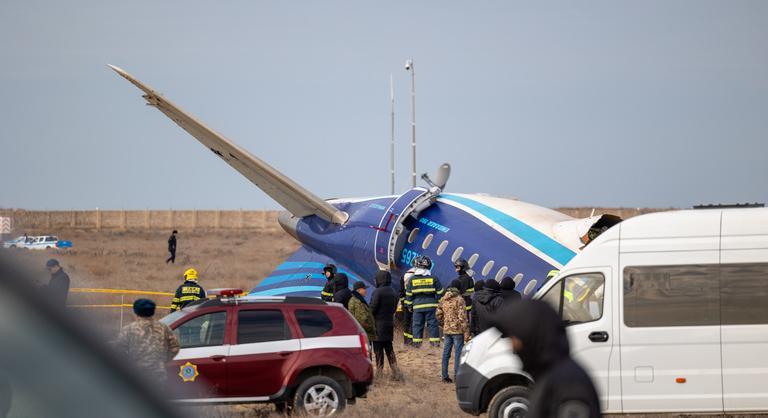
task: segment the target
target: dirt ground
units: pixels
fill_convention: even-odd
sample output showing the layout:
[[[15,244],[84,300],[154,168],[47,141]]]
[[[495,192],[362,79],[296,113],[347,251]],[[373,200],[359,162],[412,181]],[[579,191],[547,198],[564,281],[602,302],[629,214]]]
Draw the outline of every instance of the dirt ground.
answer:
[[[179,234],[176,264],[165,264],[168,231],[130,231],[126,232],[90,231],[56,231],[62,239],[72,240],[73,249],[57,251],[12,250],[12,254],[38,272],[42,284],[48,276],[44,268],[46,259],[56,257],[71,277],[73,288],[105,288],[172,292],[180,284],[183,271],[189,267],[196,267],[201,274],[200,283],[207,288],[238,286],[249,290],[299,246],[295,241],[282,231],[276,229],[259,231],[198,231]],[[383,376],[377,376],[367,399],[361,399],[346,410],[345,417],[397,416],[406,417],[433,417],[468,416],[458,408],[453,385],[442,384],[440,377],[440,350],[429,347],[418,349],[406,348],[399,339],[395,345],[398,359],[406,380],[402,382],[392,382],[387,370]],[[279,417],[272,405],[239,405],[201,409],[202,416],[221,417]],[[78,312],[96,320],[87,322],[106,336],[115,335],[120,326],[120,308],[79,308]],[[121,302],[120,295],[71,293],[69,304],[108,304]],[[133,317],[129,307],[122,311],[124,323]],[[161,305],[169,303],[169,298],[152,297]],[[125,295],[124,303],[130,303],[139,296]]]

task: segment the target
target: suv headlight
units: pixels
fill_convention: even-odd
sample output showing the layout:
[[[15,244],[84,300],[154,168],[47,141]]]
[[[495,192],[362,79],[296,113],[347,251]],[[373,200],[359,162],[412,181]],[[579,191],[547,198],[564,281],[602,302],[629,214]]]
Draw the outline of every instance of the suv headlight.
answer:
[[[459,361],[461,365],[462,364],[467,360],[469,353],[474,342],[474,339],[473,339],[463,346]]]

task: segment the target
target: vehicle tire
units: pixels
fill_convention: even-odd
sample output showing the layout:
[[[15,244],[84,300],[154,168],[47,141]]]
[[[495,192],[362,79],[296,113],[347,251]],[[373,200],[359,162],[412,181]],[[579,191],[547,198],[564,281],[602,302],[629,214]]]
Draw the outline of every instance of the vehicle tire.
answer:
[[[329,417],[338,415],[346,407],[346,399],[344,391],[342,387],[338,382],[331,378],[326,376],[312,376],[302,382],[297,389],[294,398],[294,411],[297,415],[315,417]]]
[[[13,244],[9,247],[12,248],[16,248],[16,246],[17,245]]]
[[[499,391],[491,400],[488,409],[488,418],[515,418],[524,417],[528,411],[530,391],[527,387],[521,386],[509,386]]]

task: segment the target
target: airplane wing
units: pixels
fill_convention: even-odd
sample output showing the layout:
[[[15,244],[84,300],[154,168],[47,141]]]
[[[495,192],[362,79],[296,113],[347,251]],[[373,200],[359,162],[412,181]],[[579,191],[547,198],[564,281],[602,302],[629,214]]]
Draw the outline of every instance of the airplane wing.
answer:
[[[310,215],[315,215],[329,222],[340,224],[346,223],[349,214],[337,209],[325,201],[316,196],[271,166],[207,126],[162,96],[150,87],[144,84],[123,70],[115,66],[109,65],[110,68],[129,81],[145,93],[143,97],[149,105],[154,106],[194,137],[205,146],[239,172],[295,216],[302,217]]]
[[[353,273],[346,267],[337,263],[330,258],[306,246],[302,246],[285,261],[278,266],[270,275],[260,281],[250,294],[256,296],[281,296],[285,295],[318,297],[326,281],[321,271],[326,263],[336,263],[338,271],[347,274],[350,286],[355,282],[361,280],[359,276]],[[370,281],[365,280],[369,285],[373,285]]]

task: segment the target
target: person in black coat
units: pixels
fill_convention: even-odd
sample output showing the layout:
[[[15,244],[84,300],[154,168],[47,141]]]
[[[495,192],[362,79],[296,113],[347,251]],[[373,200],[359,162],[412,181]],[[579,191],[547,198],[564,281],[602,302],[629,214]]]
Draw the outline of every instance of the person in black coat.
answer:
[[[339,273],[335,276],[334,285],[334,302],[341,303],[344,307],[348,309],[348,305],[349,301],[352,296],[352,292],[349,288],[349,281],[348,276],[344,273]]]
[[[177,230],[173,230],[171,235],[168,240],[168,248],[169,256],[166,260],[166,263],[171,263],[175,264],[176,253],[177,241],[177,236],[178,232]]]
[[[375,322],[377,338],[373,342],[373,348],[376,360],[376,365],[378,373],[382,373],[384,368],[384,352],[387,358],[395,380],[399,380],[400,373],[393,347],[394,314],[397,308],[398,302],[398,296],[395,291],[391,286],[391,276],[389,272],[379,270],[375,276],[375,289],[372,294],[370,306]]]
[[[474,295],[472,306],[473,306],[470,324],[470,330],[473,336],[478,335],[492,326],[489,324],[490,316],[494,313],[503,305],[504,301],[500,291],[499,283],[492,279],[485,281],[484,285],[481,290],[477,291]]]
[[[521,294],[514,289],[516,285],[512,277],[505,277],[500,283],[501,293],[505,303],[513,302],[521,299]]]
[[[569,417],[582,418],[601,417],[599,399],[592,381],[585,371],[570,357],[566,331],[561,319],[551,307],[544,302],[536,300],[525,300],[505,306],[491,317],[491,325],[499,329],[504,336],[511,338],[514,351],[520,357],[524,368],[533,378],[535,382],[530,398],[530,404],[526,418],[551,417]]]
[[[70,278],[63,270],[57,259],[51,259],[46,262],[46,267],[51,274],[51,278],[47,287],[47,291],[52,302],[54,304],[65,308],[67,300],[70,284]]]

